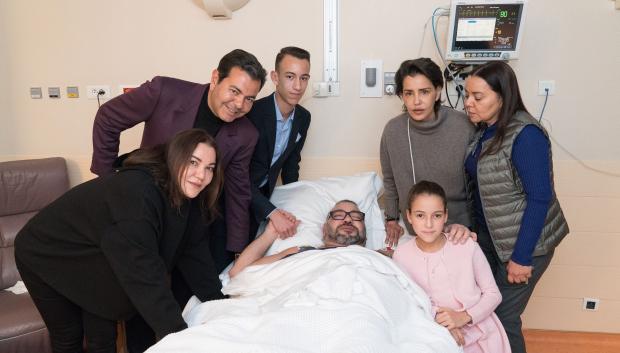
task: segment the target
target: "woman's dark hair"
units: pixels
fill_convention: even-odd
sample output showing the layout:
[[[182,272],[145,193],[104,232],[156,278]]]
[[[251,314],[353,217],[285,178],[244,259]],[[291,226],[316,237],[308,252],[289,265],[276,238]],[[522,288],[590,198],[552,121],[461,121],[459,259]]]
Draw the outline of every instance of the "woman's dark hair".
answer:
[[[156,182],[168,197],[173,207],[180,208],[187,198],[183,192],[180,183],[183,174],[188,166],[195,148],[201,142],[217,150],[214,138],[202,129],[190,129],[178,133],[166,144],[158,145],[151,148],[139,149],[131,153],[123,163],[123,167],[132,166],[142,166],[148,168],[154,176]],[[223,180],[218,162],[216,166],[211,181],[198,196],[203,213],[207,221],[211,221],[215,217],[219,215],[217,208],[217,199],[222,187]]]
[[[484,80],[501,99],[501,107],[498,114],[498,118],[496,124],[497,130],[488,147],[481,153],[480,157],[486,154],[493,154],[498,151],[504,139],[507,126],[510,121],[517,111],[522,111],[527,112],[522,99],[515,72],[509,65],[501,61],[493,61],[478,67],[470,73],[470,77],[478,77]]]
[[[428,58],[419,58],[417,59],[403,61],[395,75],[396,91],[396,95],[402,99],[404,79],[408,76],[412,77],[419,74],[425,76],[433,85],[439,91],[444,85],[443,76],[441,70],[437,64]],[[434,105],[435,114],[437,114],[441,104],[439,100],[437,100]]]
[[[254,55],[241,49],[235,49],[222,57],[217,67],[219,82],[228,77],[232,68],[237,67],[248,74],[252,80],[259,81],[261,90],[265,83],[266,77],[266,71]]]
[[[415,184],[410,190],[408,194],[408,203],[407,210],[410,211],[411,210],[411,206],[415,199],[420,195],[432,195],[440,197],[442,201],[444,207],[444,211],[447,210],[447,200],[445,192],[443,188],[438,184],[434,182],[430,181],[422,180]]]

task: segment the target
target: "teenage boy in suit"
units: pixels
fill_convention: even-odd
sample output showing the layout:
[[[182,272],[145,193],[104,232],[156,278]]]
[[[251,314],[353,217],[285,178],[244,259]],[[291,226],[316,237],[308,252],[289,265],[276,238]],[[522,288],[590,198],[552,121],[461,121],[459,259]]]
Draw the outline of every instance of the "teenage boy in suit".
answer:
[[[251,161],[250,172],[252,188],[251,212],[254,216],[250,228],[250,238],[254,237],[259,223],[268,218],[278,234],[290,236],[296,232],[297,225],[295,216],[285,210],[279,209],[269,201],[279,175],[284,185],[299,180],[299,163],[301,159],[301,151],[304,145],[311,118],[310,112],[298,104],[304,94],[310,78],[310,55],[308,51],[297,47],[284,47],[276,56],[275,69],[270,76],[275,86],[275,93],[256,101],[248,116],[259,132],[259,138]]]

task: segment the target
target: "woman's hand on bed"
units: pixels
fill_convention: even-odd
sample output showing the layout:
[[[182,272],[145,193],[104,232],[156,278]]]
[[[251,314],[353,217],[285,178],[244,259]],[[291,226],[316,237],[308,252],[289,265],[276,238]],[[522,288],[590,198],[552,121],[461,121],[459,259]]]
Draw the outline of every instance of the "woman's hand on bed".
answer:
[[[385,248],[387,249],[381,249],[375,250],[381,254],[390,258],[392,258],[394,251],[394,250],[390,248]]]
[[[294,235],[297,231],[297,227],[301,221],[298,221],[294,215],[289,212],[280,209],[276,209],[269,217],[270,221],[269,222],[274,228],[277,233],[282,239],[290,237]]]
[[[400,238],[404,233],[404,229],[400,226],[396,220],[393,220],[386,222],[386,237],[385,242],[387,247],[393,248],[397,245]]]
[[[477,241],[477,234],[465,226],[460,224],[449,224],[444,227],[444,233],[449,241],[455,244],[459,243],[464,244],[470,237],[473,241]]]
[[[439,307],[436,314],[435,319],[436,322],[450,330],[462,327],[469,323],[472,319],[470,315],[465,311],[455,311],[451,309],[443,307]]]
[[[450,333],[455,340],[458,346],[463,346],[465,345],[465,341],[464,336],[461,330],[462,329],[456,328],[449,330]]]

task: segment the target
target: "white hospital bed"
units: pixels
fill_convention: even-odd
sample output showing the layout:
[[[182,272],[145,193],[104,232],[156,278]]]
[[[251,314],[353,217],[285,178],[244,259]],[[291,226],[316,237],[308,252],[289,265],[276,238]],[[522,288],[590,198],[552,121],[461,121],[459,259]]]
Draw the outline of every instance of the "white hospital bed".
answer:
[[[304,181],[276,188],[272,199],[273,203],[295,214],[302,221],[297,236],[274,243],[268,253],[274,253],[291,246],[300,245],[320,246],[321,226],[334,203],[342,199],[354,200],[365,213],[368,238],[367,248],[356,246],[335,249],[306,251],[268,265],[253,266],[246,269],[225,285],[223,292],[230,295],[230,299],[201,303],[193,297],[184,310],[184,317],[190,327],[184,331],[167,336],[150,349],[148,353],[188,352],[229,352],[233,353],[256,352],[284,353],[309,352],[352,353],[427,352],[448,353],[461,351],[447,330],[434,322],[430,312],[430,301],[423,291],[413,282],[388,258],[372,250],[383,247],[385,233],[377,198],[382,183],[374,172],[351,177],[327,178],[312,182]]]

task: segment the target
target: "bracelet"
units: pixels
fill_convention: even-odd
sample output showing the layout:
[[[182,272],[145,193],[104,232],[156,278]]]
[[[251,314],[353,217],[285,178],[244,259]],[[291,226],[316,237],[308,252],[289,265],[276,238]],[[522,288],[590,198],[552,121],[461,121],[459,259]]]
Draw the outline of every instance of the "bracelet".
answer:
[[[397,221],[400,219],[397,217],[386,217],[385,220],[386,223],[392,221]]]

